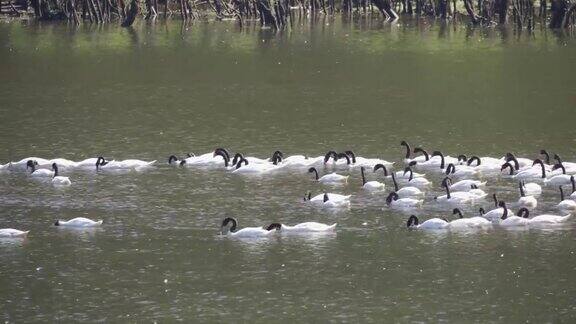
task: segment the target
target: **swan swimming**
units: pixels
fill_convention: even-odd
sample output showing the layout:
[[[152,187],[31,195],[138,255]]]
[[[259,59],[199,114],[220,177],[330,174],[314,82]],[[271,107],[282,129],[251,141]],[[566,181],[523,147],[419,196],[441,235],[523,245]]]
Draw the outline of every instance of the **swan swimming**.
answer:
[[[377,181],[369,181],[367,182],[365,178],[365,168],[363,165],[361,168],[361,173],[362,183],[363,183],[362,187],[364,190],[373,191],[381,191],[385,189],[385,184]]]
[[[237,230],[238,223],[236,219],[231,217],[226,217],[223,221],[221,225],[221,234],[233,237],[246,238],[265,237],[276,232],[281,229],[280,224],[271,224],[275,226],[273,226],[268,229],[261,227],[248,227]],[[232,226],[228,227],[229,223]]]
[[[3,228],[5,229],[0,229],[0,238],[19,238],[26,237],[29,232],[30,231],[23,231],[15,229],[9,228]]]
[[[321,177],[319,177],[318,172],[315,167],[312,167],[308,169],[308,173],[314,173],[315,175],[315,180],[321,183],[328,183],[337,184],[345,182],[347,182],[348,176],[344,176],[336,173],[333,173],[327,174]]]
[[[53,177],[51,181],[53,185],[60,186],[66,186],[71,185],[71,182],[69,178],[68,177],[60,176],[58,174],[58,167],[56,163],[53,163],[52,165],[53,173],[54,171]]]
[[[418,219],[415,215],[411,215],[407,222],[407,227],[410,229],[436,230],[448,229],[449,223],[446,219],[435,218],[429,219],[420,224]]]
[[[280,233],[309,233],[330,232],[334,232],[337,225],[337,223],[330,225],[325,224],[316,222],[305,222],[292,226],[282,224],[274,223],[268,226],[266,230],[270,230],[278,227],[279,224],[280,228]]]
[[[78,218],[74,218],[67,221],[61,220],[57,220],[54,224],[55,226],[70,227],[76,227],[80,228],[91,227],[96,227],[102,225],[103,221],[102,220],[96,221],[94,221],[90,219],[82,217],[76,217]]]

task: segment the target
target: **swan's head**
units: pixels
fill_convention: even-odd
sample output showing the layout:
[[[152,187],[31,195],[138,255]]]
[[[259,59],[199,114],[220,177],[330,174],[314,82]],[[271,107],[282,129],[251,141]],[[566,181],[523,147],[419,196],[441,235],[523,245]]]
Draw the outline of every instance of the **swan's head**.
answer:
[[[561,164],[562,160],[558,154],[554,154],[554,158],[559,164],[560,162]]]
[[[540,155],[544,156],[546,161],[546,164],[550,164],[550,156],[548,152],[545,150],[543,149],[539,151]]]
[[[109,163],[108,162],[104,157],[100,156],[97,158],[96,165],[96,170],[98,170],[100,166],[104,166]]]
[[[519,209],[516,215],[520,217],[527,218],[529,217],[529,210],[526,208],[524,207]]]
[[[409,144],[404,140],[402,141],[401,141],[400,145],[403,146],[409,147]]]
[[[445,174],[447,175],[456,173],[455,172],[455,167],[453,163],[452,163],[448,164],[448,165],[446,169],[446,170]]]
[[[219,155],[215,153],[219,152],[225,155],[228,160],[230,160],[230,155],[228,151],[226,149],[222,148],[216,148],[214,151],[213,157],[216,157],[214,156]]]
[[[450,177],[446,177],[442,180],[441,185],[441,186],[445,188],[450,187],[448,186],[452,184],[452,179]]]
[[[310,201],[311,199],[311,193],[309,190],[306,195],[304,197],[304,201]]]
[[[275,230],[281,230],[282,225],[279,223],[272,223],[266,227],[264,228],[268,231]]]
[[[458,158],[458,162],[467,162],[468,159],[467,159],[466,155],[462,154],[461,154],[456,158]]]
[[[397,193],[395,192],[391,192],[386,199],[387,206],[388,204],[389,206],[392,202],[393,201],[397,200],[399,197]]]
[[[508,167],[509,169],[509,175],[513,175],[513,173],[514,167],[508,162],[504,163],[501,167],[500,172],[501,172],[507,169]]]
[[[566,170],[564,166],[562,165],[564,164],[559,163],[557,164],[555,164],[552,168],[553,171],[559,169],[561,169],[564,175],[565,173],[566,175]]]
[[[329,199],[329,197],[327,193],[324,193],[323,200],[324,203],[328,201]]]
[[[235,232],[237,227],[238,223],[236,219],[231,217],[228,217],[224,219],[221,225],[221,232],[224,236],[227,232]],[[231,226],[228,230],[227,227],[230,223],[231,225]]]
[[[408,228],[412,228],[418,226],[419,222],[418,218],[414,215],[411,215],[408,220],[407,222],[407,226]]]
[[[352,162],[352,163],[356,163],[356,158],[355,154],[352,150],[348,150],[344,152],[346,153],[345,154],[349,156],[351,158]]]
[[[506,208],[506,203],[503,201],[499,201],[498,203],[498,207],[503,208],[507,209]]]
[[[485,212],[484,208],[480,207],[479,210],[479,212],[481,216],[485,214]]]
[[[373,172],[375,172],[380,169],[383,169],[385,177],[386,176],[388,176],[388,173],[386,167],[382,164],[376,164],[373,169]]]
[[[417,165],[417,161],[412,161],[407,164],[409,165],[407,166],[412,167]]]
[[[181,160],[183,161],[180,161],[179,165],[182,167],[187,163],[186,160]]]
[[[405,147],[406,150],[405,157],[407,159],[411,158],[410,157],[410,152],[411,154],[410,149],[411,151],[410,146],[406,141],[402,141],[400,144],[400,145]]]
[[[56,226],[60,226],[60,224],[59,220],[55,220],[57,221],[53,224]]]
[[[460,217],[458,218],[463,218],[463,216],[461,210],[458,208],[454,208],[453,211],[453,215],[457,215]]]
[[[38,163],[37,162],[32,160],[28,160],[26,164],[26,168],[28,169],[29,167],[33,172],[34,170],[36,165],[38,165]]]
[[[335,151],[331,150],[333,151],[328,151],[325,155],[324,159],[324,163],[327,163],[330,159],[331,158],[335,161],[337,161],[338,157],[338,155]]]
[[[179,159],[174,155],[170,155],[168,159],[168,164],[172,164],[172,163],[177,161]]]
[[[224,151],[215,151],[212,157],[221,156],[225,162],[226,166],[227,166],[230,160],[229,158]]]
[[[52,170],[56,172],[58,171],[58,167],[56,163],[52,163],[51,168],[52,166]]]

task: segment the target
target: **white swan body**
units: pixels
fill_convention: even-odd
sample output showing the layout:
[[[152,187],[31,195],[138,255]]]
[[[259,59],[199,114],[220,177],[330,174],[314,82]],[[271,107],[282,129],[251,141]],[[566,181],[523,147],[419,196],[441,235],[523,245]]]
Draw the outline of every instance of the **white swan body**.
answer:
[[[535,183],[527,183],[525,184],[524,185],[524,191],[526,195],[538,195],[542,193],[542,189],[540,185]]]
[[[71,227],[96,227],[102,225],[103,221],[102,220],[96,221],[94,221],[90,219],[82,217],[78,217],[67,221],[59,220],[57,220],[55,224],[56,226]]]
[[[576,211],[576,201],[569,199],[565,199],[567,200],[562,200],[557,206],[560,210],[567,211]]]
[[[15,162],[11,162],[11,166],[14,168],[25,169],[27,168],[27,164],[30,160],[34,161],[40,166],[48,165],[50,164],[48,159],[46,159],[35,157],[29,157]]]
[[[420,224],[419,224],[418,220],[415,216],[411,216],[408,221],[408,228],[411,228],[425,230],[439,230],[446,229],[449,227],[449,223],[445,220],[439,218],[435,218],[429,219]]]
[[[554,215],[549,215],[546,214],[542,215],[536,216],[530,219],[529,220],[529,224],[532,225],[549,225],[560,224],[565,222],[569,220],[572,216],[572,214],[569,214],[564,216]]]
[[[56,164],[60,167],[67,168],[74,168],[78,166],[78,163],[74,161],[66,159],[60,158],[55,158],[57,159],[53,159],[49,160],[49,164],[58,163]]]
[[[472,203],[475,197],[475,195],[467,192],[451,192],[449,198],[447,194],[435,197],[435,201],[440,204],[457,205]]]
[[[517,204],[518,204],[519,207],[524,207],[530,210],[532,210],[536,208],[537,206],[537,199],[533,196],[523,196],[525,197],[520,197]]]
[[[559,174],[561,175],[556,175],[544,180],[544,184],[547,185],[559,186],[562,185],[570,185],[571,183],[571,175],[565,174]]]
[[[75,162],[77,168],[95,168],[96,163],[98,160],[98,158],[88,158],[81,161]],[[110,162],[112,162],[111,160]]]
[[[109,161],[107,165],[101,166],[101,168],[116,169],[138,169],[152,166],[156,161],[157,160],[151,161],[145,161],[134,159],[126,159],[128,160],[116,161]]]
[[[449,187],[451,191],[459,191],[466,192],[472,190],[472,186],[481,187],[482,185],[482,187],[486,185],[486,182],[484,182],[476,180],[464,179],[466,180],[461,180],[455,183],[450,185],[450,187]]]
[[[501,219],[504,214],[504,208],[500,207],[498,207],[487,212],[480,216],[488,220],[493,222],[497,222]],[[507,209],[507,215],[513,215],[513,211],[509,209]]]
[[[276,232],[276,230],[267,230],[261,227],[246,227],[234,232],[230,232],[226,235],[233,237],[244,238],[248,238],[265,237],[272,234]]]
[[[415,197],[419,197],[423,195],[424,194],[419,188],[415,187],[403,187],[398,190],[396,190],[397,195],[398,193],[399,198]]]
[[[6,228],[4,229],[0,229],[0,238],[11,238],[24,237],[30,232],[28,231],[23,231],[10,228]]]
[[[381,191],[385,189],[385,184],[377,181],[368,181],[361,187],[365,190],[370,191]]]
[[[394,162],[390,162],[385,160],[374,158],[372,158],[356,157],[356,162],[350,166],[355,167],[361,167],[363,166],[369,168],[373,168],[376,164],[381,164],[388,168],[394,165]]]
[[[46,169],[37,169],[31,173],[31,176],[34,177],[53,177],[54,175],[54,171]]]
[[[318,179],[318,182],[323,183],[338,183],[347,182],[348,176],[344,176],[336,173],[331,173],[323,176]]]
[[[68,178],[70,177],[60,176],[56,176],[52,178],[51,182],[53,185],[60,186],[66,186],[71,185],[71,180]]]
[[[189,167],[198,166],[224,166],[226,163],[224,159],[220,156],[214,154],[214,152],[210,152],[197,156],[192,156],[185,159],[184,161],[186,161],[184,165]]]
[[[538,167],[534,166],[534,167],[527,168],[523,170],[520,170],[517,174],[512,176],[513,178],[523,180],[529,180],[527,179],[536,180],[544,180],[544,178],[542,178],[542,173],[541,168],[539,165]]]
[[[397,198],[397,199],[389,201],[389,203],[387,199],[388,206],[393,209],[413,209],[418,208],[422,206],[423,200],[421,200],[413,198]]]
[[[411,186],[420,187],[425,187],[430,185],[431,183],[430,181],[423,177],[420,177],[416,178],[412,178],[414,179],[407,181],[405,181],[403,182]]]
[[[505,219],[500,221],[499,225],[503,227],[515,227],[526,226],[530,223],[529,219],[523,217],[512,215],[514,216],[509,216]]]
[[[328,232],[333,232],[337,225],[336,223],[329,225],[321,223],[315,222],[306,222],[291,226],[282,224],[280,231],[290,233],[307,233]]]
[[[451,229],[476,228],[487,227],[492,226],[492,222],[482,217],[476,216],[474,217],[457,219],[450,222],[449,225]]]

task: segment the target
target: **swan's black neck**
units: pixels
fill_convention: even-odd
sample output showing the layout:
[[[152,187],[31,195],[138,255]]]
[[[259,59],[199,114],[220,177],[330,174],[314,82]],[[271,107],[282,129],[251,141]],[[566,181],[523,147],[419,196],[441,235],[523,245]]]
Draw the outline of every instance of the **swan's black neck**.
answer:
[[[513,175],[514,171],[513,166],[508,162],[504,163],[501,167],[501,171],[507,170],[505,169],[507,168],[511,169],[509,171],[509,175]]]
[[[179,159],[174,155],[170,155],[168,159],[168,164],[172,164],[172,163],[177,161]]]
[[[267,231],[276,230],[280,230],[282,226],[281,225],[280,223],[273,223],[269,225],[266,228]]]
[[[450,163],[450,165],[449,163],[446,169],[446,175],[447,175],[455,173],[455,168],[454,164]]]
[[[517,183],[519,184],[520,195],[521,197],[525,197],[525,194],[522,182]]]
[[[325,155],[324,159],[324,163],[327,163],[331,157],[332,157],[334,161],[337,161],[338,157],[337,153],[334,151],[328,151]]]
[[[549,165],[550,163],[550,156],[548,152],[546,150],[542,149],[539,153],[545,157],[545,163]]]
[[[408,159],[410,158],[411,149],[409,144],[405,141],[402,141],[401,144],[401,146],[405,146],[406,150],[405,158]]]
[[[52,168],[54,172],[53,178],[57,177],[58,175],[58,168],[56,163],[53,163],[52,166]]]
[[[477,156],[473,156],[468,160],[467,165],[470,166],[474,161],[478,161],[477,162],[476,166],[479,166],[481,163],[481,161],[479,157]]]
[[[379,169],[383,169],[384,175],[386,177],[388,176],[388,172],[386,168],[383,164],[378,164],[374,166],[374,168],[373,172],[375,172]]]
[[[529,210],[527,208],[523,207],[524,208],[520,208],[517,213],[517,216],[525,218],[529,218]]]
[[[315,180],[319,180],[318,171],[317,172],[316,168],[312,167],[310,168],[309,168],[308,172],[310,173],[314,173],[315,175]]]
[[[395,189],[396,193],[399,190],[397,182],[395,178],[395,175],[393,171],[391,175]]]
[[[508,214],[508,210],[505,203],[502,200],[500,203],[499,201],[499,205],[502,209],[503,207],[503,214],[501,218],[503,220],[505,220],[507,218]]]
[[[561,163],[554,165],[553,170],[560,169],[562,170],[562,174],[566,174],[566,170],[564,166],[562,165],[564,164],[559,164]]]
[[[328,201],[329,201],[329,197],[328,193],[324,193],[323,200],[324,203]]]
[[[456,214],[460,217],[458,218],[463,218],[462,211],[461,213],[460,209],[456,208],[454,209],[453,210],[453,214],[456,215]]]
[[[418,219],[415,215],[411,215],[408,220],[407,223],[407,227],[409,228],[413,226],[417,226],[419,224],[419,220]]]
[[[574,177],[573,174],[570,178],[571,183],[572,187],[572,193],[576,192],[576,182]]]
[[[541,168],[541,178],[544,179],[546,178],[545,169],[544,163],[539,159],[535,159],[537,160],[534,160],[533,165],[539,164]]]
[[[398,198],[398,194],[395,192],[391,192],[388,196],[386,200],[387,205],[390,205],[391,204],[393,200],[397,200]]]
[[[499,202],[495,193],[493,194],[493,198],[495,206],[496,207],[498,207],[498,204]]]
[[[365,173],[365,169],[362,165],[361,170],[362,184],[364,185],[366,184]]]
[[[440,156],[441,160],[440,169],[444,169],[445,167],[445,162],[444,155],[439,151],[435,151],[432,156]]]
[[[564,194],[562,186],[559,187],[561,197],[561,201],[564,201],[565,197],[564,199]]]
[[[425,159],[425,161],[428,161],[429,159],[429,155],[427,151],[419,147],[418,147],[416,148],[415,148],[413,152],[416,153],[422,153],[424,155]]]
[[[356,162],[356,157],[354,152],[350,150],[346,150],[348,151],[345,151],[345,154],[349,156],[351,159],[353,164],[357,163]]]
[[[228,217],[224,219],[221,226],[222,233],[224,234],[224,233],[223,229],[230,223],[232,223],[232,225],[229,230],[229,232],[233,232],[232,233],[236,231],[238,224],[237,220],[236,219],[231,217]]]

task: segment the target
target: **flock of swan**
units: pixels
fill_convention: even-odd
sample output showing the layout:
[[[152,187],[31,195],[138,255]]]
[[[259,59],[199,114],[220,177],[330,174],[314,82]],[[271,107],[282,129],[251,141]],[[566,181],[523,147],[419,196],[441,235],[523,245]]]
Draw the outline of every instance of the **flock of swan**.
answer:
[[[359,175],[362,181],[361,189],[373,193],[386,193],[386,180],[392,183],[392,188],[385,198],[387,207],[410,215],[406,223],[409,229],[435,230],[529,226],[550,227],[568,222],[576,211],[576,163],[565,162],[555,153],[552,158],[546,150],[541,150],[536,159],[518,158],[511,152],[499,158],[460,155],[456,157],[446,156],[440,150],[431,153],[419,147],[413,149],[403,140],[401,144],[405,150],[402,167],[394,172],[396,163],[380,159],[356,156],[353,151],[336,152],[331,150],[324,155],[316,157],[297,155],[285,157],[281,151],[275,151],[270,158],[261,159],[237,153],[232,156],[225,148],[218,148],[211,152],[197,156],[189,154],[182,158],[172,155],[168,158],[168,165],[181,168],[208,167],[221,169],[235,174],[258,175],[267,175],[279,170],[288,170],[310,175],[310,180],[334,189],[347,185],[351,175]],[[142,170],[156,166],[157,161],[128,160],[116,161],[101,157],[85,159],[77,162],[65,159],[48,159],[30,157],[0,166],[0,171],[25,172],[31,177],[45,180],[56,186],[70,186],[72,182],[69,177],[60,175],[60,170],[81,169],[102,172],[109,170]],[[314,222],[305,222],[292,226],[274,222],[266,226],[238,228],[238,221],[230,216],[222,221],[220,228],[221,234],[234,237],[259,237],[281,233],[314,233],[335,231],[337,224],[325,224]],[[442,194],[434,196],[431,203],[446,207],[455,219],[431,218],[422,222],[414,213],[424,205],[426,192],[431,191],[434,184],[426,177],[430,175],[440,176]],[[303,202],[316,206],[334,209],[350,207],[350,196],[324,190],[315,196],[309,191],[303,198]],[[484,190],[488,182],[506,178],[518,188],[519,199],[511,205],[518,208],[516,213],[507,207],[506,202],[498,199],[497,193],[488,194]],[[558,189],[561,197],[556,207],[560,215],[544,214],[531,217],[530,213],[536,209],[543,185]],[[69,227],[96,227],[102,225],[102,221],[79,217],[67,221],[58,219],[53,225]],[[493,200],[494,208],[487,211],[483,208],[478,208],[478,214],[466,218],[462,212],[463,208],[487,201]],[[0,237],[26,237],[28,231],[6,228],[0,230]],[[381,180],[367,180],[368,171]],[[564,186],[571,186],[571,191],[569,195],[564,192]]]

